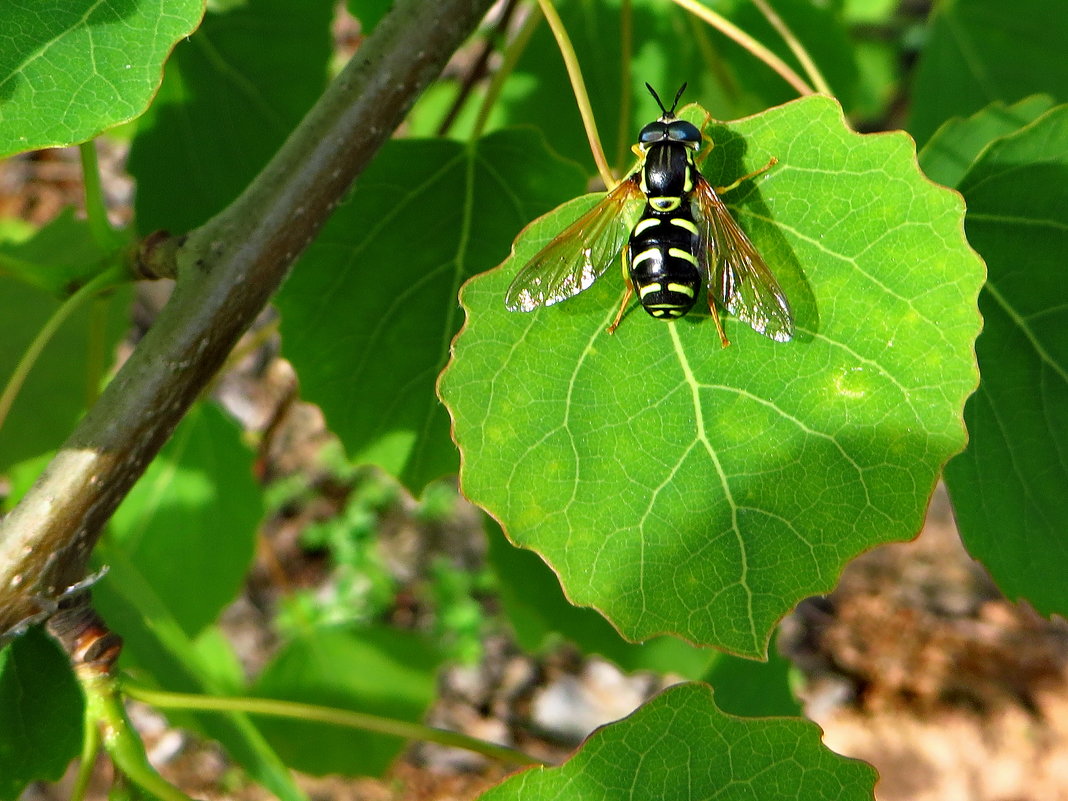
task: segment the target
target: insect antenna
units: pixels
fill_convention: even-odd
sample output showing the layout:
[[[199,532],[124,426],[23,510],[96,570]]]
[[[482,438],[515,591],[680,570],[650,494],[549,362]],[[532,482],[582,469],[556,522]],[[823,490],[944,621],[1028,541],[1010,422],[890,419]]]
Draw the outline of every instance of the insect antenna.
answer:
[[[675,97],[669,114],[673,115],[677,107],[683,93],[687,87],[687,83],[685,81],[680,87],[677,92]]]
[[[650,84],[646,82],[646,87],[656,101],[664,115],[669,117],[673,116],[681,97],[687,86],[686,82],[683,83],[677,92],[670,110],[666,108],[657,93]]]
[[[650,84],[646,81],[645,85],[648,91],[649,91],[656,101],[661,110],[664,114],[668,113],[657,93]]]

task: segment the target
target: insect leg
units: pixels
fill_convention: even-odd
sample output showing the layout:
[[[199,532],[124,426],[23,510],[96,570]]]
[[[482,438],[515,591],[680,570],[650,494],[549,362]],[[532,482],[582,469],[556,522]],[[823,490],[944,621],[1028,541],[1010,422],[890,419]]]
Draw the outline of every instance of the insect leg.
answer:
[[[622,271],[626,289],[624,297],[614,320],[607,330],[607,333],[613,334],[620,322],[626,308],[633,294],[633,285],[630,278],[628,266],[629,260],[629,243],[623,248],[622,255]]]
[[[766,165],[754,171],[742,176],[727,186],[719,187],[715,187],[715,191],[719,194],[723,194],[730,191],[738,186],[745,181],[757,176],[765,172],[778,163],[777,157],[772,157]]]
[[[712,293],[708,291],[707,296],[708,306],[718,332],[721,339],[722,347],[726,348],[731,344],[725,334]]]
[[[712,119],[711,114],[705,110],[703,120],[698,127],[702,137],[703,144],[695,159],[696,164],[703,164],[712,150],[715,143],[707,129]]]

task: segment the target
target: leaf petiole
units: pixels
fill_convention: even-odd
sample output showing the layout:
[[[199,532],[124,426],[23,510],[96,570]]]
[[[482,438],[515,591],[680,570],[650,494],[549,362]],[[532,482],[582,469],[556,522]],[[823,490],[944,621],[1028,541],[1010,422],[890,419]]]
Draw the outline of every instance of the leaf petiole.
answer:
[[[161,709],[165,708],[215,712],[237,712],[318,722],[461,748],[509,763],[521,765],[544,765],[542,761],[519,751],[455,732],[359,712],[275,699],[244,697],[224,697],[177,693],[154,690],[126,682],[122,685],[125,695]]]
[[[601,143],[589,98],[575,51],[564,25],[551,0],[538,0],[539,5],[549,24],[564,60],[587,135],[592,153],[600,176],[606,187],[610,188],[616,185],[616,181],[607,162]]]

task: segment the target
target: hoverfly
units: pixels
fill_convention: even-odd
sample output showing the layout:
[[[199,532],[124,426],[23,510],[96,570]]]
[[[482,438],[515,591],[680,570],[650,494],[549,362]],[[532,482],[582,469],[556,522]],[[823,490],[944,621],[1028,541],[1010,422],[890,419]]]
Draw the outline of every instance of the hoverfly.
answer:
[[[671,320],[684,316],[694,306],[700,286],[704,281],[708,305],[724,348],[729,344],[720,320],[717,305],[769,338],[785,343],[793,336],[793,319],[788,300],[764,260],[734,219],[719,195],[774,166],[776,159],[725,187],[713,188],[695,164],[702,138],[698,127],[674,115],[686,84],[679,89],[669,111],[654,90],[646,84],[663,115],[642,128],[633,150],[640,160],[637,168],[598,203],[548,243],[519,272],[506,292],[506,307],[513,311],[528,311],[560,302],[586,289],[603,274],[618,254],[622,254],[625,295],[608,333],[615,331],[635,290],[643,308],[656,319]],[[628,225],[644,199],[644,211],[633,226]]]

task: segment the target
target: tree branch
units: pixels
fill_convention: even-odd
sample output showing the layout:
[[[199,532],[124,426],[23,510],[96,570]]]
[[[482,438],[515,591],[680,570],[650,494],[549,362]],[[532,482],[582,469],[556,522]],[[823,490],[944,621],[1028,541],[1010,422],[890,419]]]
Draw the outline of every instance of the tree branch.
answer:
[[[0,523],[0,634],[50,615],[67,589],[82,580],[90,553],[108,519],[282,281],[292,263],[311,240],[357,176],[403,118],[419,93],[439,74],[449,57],[478,24],[492,0],[398,0],[393,11],[384,18],[267,166],[234,203],[167,251],[175,256],[179,279],[173,296],[141,343],[23,500]]]

